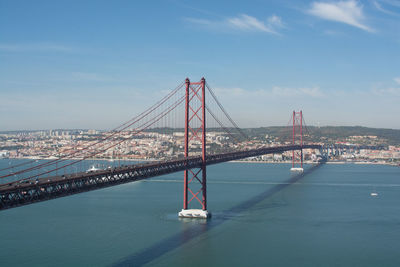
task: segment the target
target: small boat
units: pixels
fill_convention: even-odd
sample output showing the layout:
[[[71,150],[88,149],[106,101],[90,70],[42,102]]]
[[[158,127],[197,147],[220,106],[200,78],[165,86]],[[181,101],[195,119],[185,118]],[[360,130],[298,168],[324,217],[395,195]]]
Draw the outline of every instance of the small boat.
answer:
[[[87,173],[94,172],[100,170],[100,169],[95,167],[93,164],[86,172]]]
[[[373,198],[374,197],[378,196],[378,193],[374,192],[370,192],[372,193],[370,194]]]

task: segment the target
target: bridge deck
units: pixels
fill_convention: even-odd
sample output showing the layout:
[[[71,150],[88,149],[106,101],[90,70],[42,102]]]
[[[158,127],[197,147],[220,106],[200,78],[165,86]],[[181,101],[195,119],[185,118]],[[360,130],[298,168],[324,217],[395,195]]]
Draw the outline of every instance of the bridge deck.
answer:
[[[17,181],[0,185],[0,210],[11,208],[70,195],[140,180],[193,168],[200,167],[202,163],[201,156],[197,157],[191,157],[187,159],[183,159],[137,165],[138,164],[90,172],[84,172],[73,174],[30,180]],[[236,152],[211,155],[207,156],[206,161],[207,165],[215,164],[244,158],[267,154],[278,153],[291,150],[310,149],[321,149],[320,145],[293,145],[289,146],[285,146],[262,148]]]

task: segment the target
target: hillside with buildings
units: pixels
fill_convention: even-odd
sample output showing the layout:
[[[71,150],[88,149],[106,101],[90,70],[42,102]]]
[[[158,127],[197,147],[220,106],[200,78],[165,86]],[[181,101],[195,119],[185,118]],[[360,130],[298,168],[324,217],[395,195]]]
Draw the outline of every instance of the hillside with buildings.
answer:
[[[327,143],[349,142],[350,143],[366,145],[389,145],[400,146],[400,130],[396,129],[372,128],[357,126],[325,126],[321,127],[309,126],[304,128],[304,132],[303,132],[305,141],[309,141]],[[244,130],[248,135],[254,137],[263,139],[267,135],[277,137],[286,141],[291,140],[292,136],[291,127],[272,126],[272,127],[249,128]]]
[[[157,160],[172,158],[179,158],[184,156],[184,129],[159,128],[157,129],[149,129],[139,134],[130,131],[122,132],[110,138],[110,133],[97,130],[81,130],[77,129],[0,132],[0,158],[25,158],[48,159],[62,157],[76,151],[73,155],[77,158],[106,159]],[[309,127],[304,129],[304,135],[303,139],[305,143],[317,143],[323,145],[336,146],[340,145],[348,148],[331,150],[329,159],[333,161],[352,162],[376,162],[397,164],[400,160],[400,130],[378,129],[359,127]],[[227,152],[239,149],[251,149],[266,146],[274,146],[292,144],[291,127],[265,127],[260,128],[243,129],[249,138],[245,139],[237,136],[231,136],[216,129],[209,129],[207,133],[207,150],[209,154]],[[285,153],[281,155],[270,155],[249,159],[253,161],[285,162],[291,159],[291,153]],[[191,154],[195,155],[200,153],[201,143],[195,139],[191,144]],[[318,151],[305,151],[304,155],[306,160],[313,160]],[[100,150],[100,152],[90,152],[80,153],[87,147],[92,147],[92,151]]]

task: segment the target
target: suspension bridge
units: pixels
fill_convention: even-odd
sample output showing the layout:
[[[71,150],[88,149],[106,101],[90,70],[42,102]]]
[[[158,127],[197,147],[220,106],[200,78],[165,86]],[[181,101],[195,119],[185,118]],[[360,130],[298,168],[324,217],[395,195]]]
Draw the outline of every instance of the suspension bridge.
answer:
[[[94,141],[63,149],[54,154],[55,159],[44,161],[33,160],[0,169],[0,210],[12,208],[34,203],[136,181],[167,174],[183,171],[183,208],[179,213],[179,217],[193,217],[208,218],[210,214],[207,209],[207,166],[224,162],[269,154],[283,153],[289,151],[292,155],[292,171],[303,171],[303,149],[321,150],[320,144],[306,143],[303,137],[304,120],[302,112],[293,111],[290,124],[291,141],[284,144],[270,146],[265,144],[251,145],[253,141],[238,126],[219,101],[211,88],[203,78],[198,82],[192,82],[187,79],[158,102],[137,116],[109,131],[103,133]],[[159,160],[146,163],[125,165],[90,171],[70,171],[72,167],[86,160],[112,151],[112,155],[118,154],[123,144],[128,145],[135,154],[135,144],[132,139],[153,133],[162,140],[157,153]],[[171,131],[182,131],[182,136],[178,135],[175,140],[171,140]],[[64,170],[63,176],[57,174]],[[154,150],[148,153],[154,155]]]

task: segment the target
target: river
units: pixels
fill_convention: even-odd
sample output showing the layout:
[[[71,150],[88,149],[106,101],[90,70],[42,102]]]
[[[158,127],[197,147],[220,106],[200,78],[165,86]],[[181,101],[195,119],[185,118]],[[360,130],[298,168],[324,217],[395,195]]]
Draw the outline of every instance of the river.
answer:
[[[302,176],[295,176],[290,173],[288,164],[225,163],[208,167],[208,207],[213,216],[210,220],[181,220],[176,216],[182,207],[183,172],[34,204],[0,212],[0,266],[236,266],[400,266],[398,252],[400,240],[400,168],[391,166],[346,164],[340,165],[323,165],[317,168],[306,166],[307,172]],[[3,168],[9,164],[7,159],[1,159],[0,164]],[[89,167],[94,162],[86,162],[81,168]],[[117,164],[99,161],[97,165]],[[370,196],[373,191],[378,196]]]

